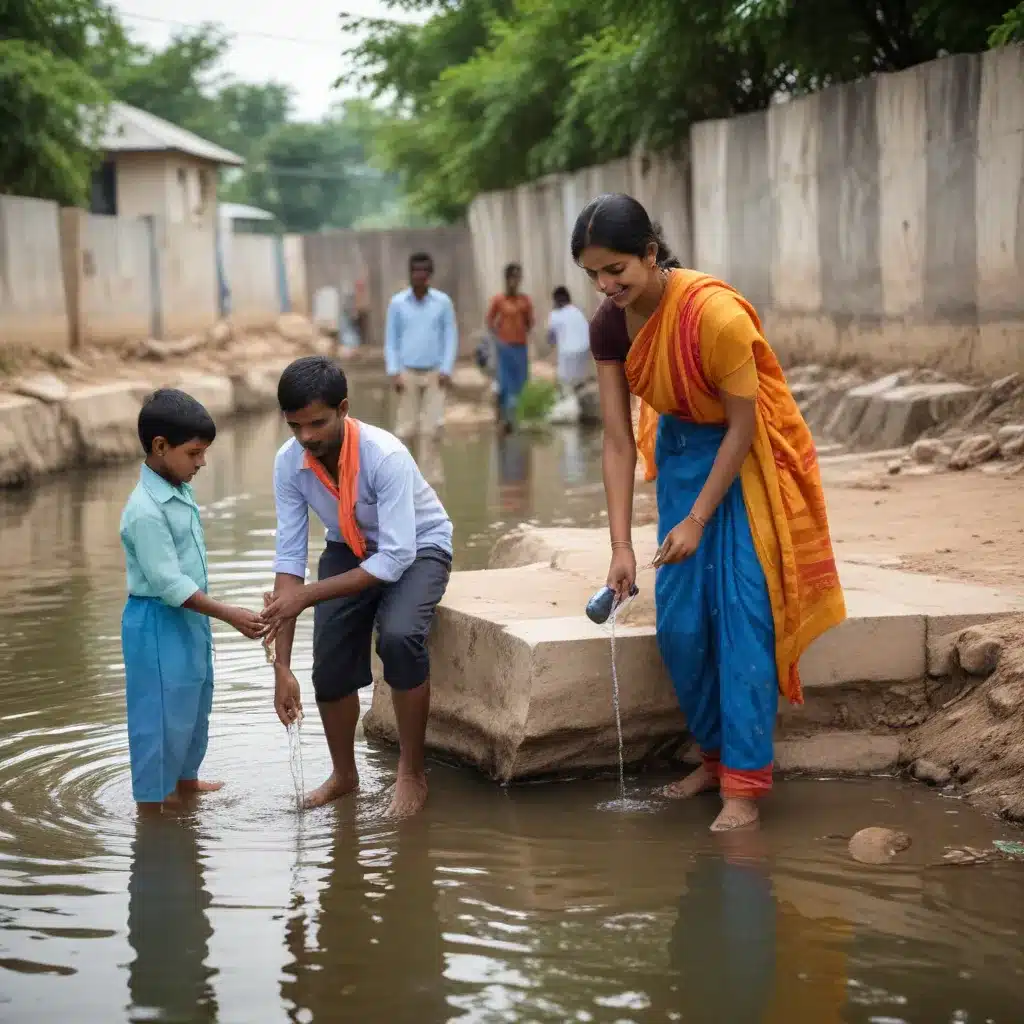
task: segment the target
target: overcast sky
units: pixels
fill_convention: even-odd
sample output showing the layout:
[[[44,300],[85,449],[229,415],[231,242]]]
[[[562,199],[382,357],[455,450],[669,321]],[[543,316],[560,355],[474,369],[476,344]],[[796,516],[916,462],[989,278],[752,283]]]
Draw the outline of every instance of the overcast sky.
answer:
[[[233,46],[224,63],[224,70],[241,80],[255,82],[278,81],[294,88],[297,117],[316,120],[341,93],[332,90],[332,83],[347,71],[341,53],[352,40],[340,31],[339,14],[342,10],[359,15],[384,16],[390,15],[382,0],[111,0],[135,40],[153,45],[163,45],[178,28],[210,21],[219,23],[234,36]]]

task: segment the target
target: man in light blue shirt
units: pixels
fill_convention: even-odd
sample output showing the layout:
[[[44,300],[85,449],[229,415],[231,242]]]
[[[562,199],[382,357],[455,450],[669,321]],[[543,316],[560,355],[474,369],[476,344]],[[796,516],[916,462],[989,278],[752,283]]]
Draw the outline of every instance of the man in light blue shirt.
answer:
[[[358,787],[353,739],[359,715],[358,690],[372,683],[370,649],[375,622],[378,634],[377,649],[392,696],[400,740],[400,758],[391,812],[397,816],[418,812],[426,798],[424,751],[430,691],[427,641],[434,614],[448,584],[452,558],[452,523],[433,489],[427,484],[407,448],[394,435],[348,416],[348,387],[344,373],[326,357],[312,356],[298,359],[285,369],[278,386],[278,403],[295,436],[278,450],[273,469],[277,517],[274,594],[262,616],[275,643],[275,709],[285,726],[301,714],[300,689],[290,665],[295,619],[305,608],[314,607],[312,682],[334,767],[330,778],[307,798],[307,806],[321,806]],[[320,560],[317,582],[305,584],[310,508],[326,528],[326,547]]]
[[[410,286],[393,296],[389,304],[386,321],[385,354],[386,371],[398,396],[395,434],[407,443],[417,436],[432,438],[440,431],[444,418],[445,391],[449,386],[458,348],[458,335],[453,304],[448,295],[429,286],[434,268],[430,254],[419,252],[411,256],[409,262]]]

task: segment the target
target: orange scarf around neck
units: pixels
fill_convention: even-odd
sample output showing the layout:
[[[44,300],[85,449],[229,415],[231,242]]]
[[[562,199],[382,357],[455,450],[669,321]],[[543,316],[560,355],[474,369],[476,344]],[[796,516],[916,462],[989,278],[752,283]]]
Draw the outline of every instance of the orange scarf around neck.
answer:
[[[654,454],[658,416],[666,413],[697,424],[724,424],[726,417],[714,371],[730,372],[743,357],[716,351],[717,329],[702,322],[709,300],[731,295],[751,320],[757,332],[752,347],[757,376],[756,430],[750,456],[743,462],[740,477],[754,545],[763,569],[771,600],[776,638],[776,660],[781,692],[794,704],[803,700],[797,662],[813,640],[847,617],[831,542],[815,446],[776,357],[761,332],[761,324],[753,307],[727,284],[691,270],[671,272],[660,306],[635,337],[624,367],[630,391],[642,400],[636,441],[648,481],[656,477]]]
[[[336,484],[322,464],[307,451],[304,460],[305,466],[313,471],[319,480],[338,501],[338,514],[339,528],[343,539],[357,557],[364,558],[366,554],[366,543],[355,516],[360,461],[359,446],[359,422],[350,416],[345,416],[342,442],[338,466],[338,483]]]

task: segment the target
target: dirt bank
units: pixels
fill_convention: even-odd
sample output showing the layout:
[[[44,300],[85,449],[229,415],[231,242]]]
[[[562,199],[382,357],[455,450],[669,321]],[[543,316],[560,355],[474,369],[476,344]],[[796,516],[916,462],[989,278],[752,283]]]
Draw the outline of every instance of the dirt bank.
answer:
[[[934,785],[959,787],[974,804],[1012,820],[1024,822],[1024,615],[985,626],[975,626],[956,635],[949,655],[949,692],[946,704],[917,729],[910,740],[908,754],[915,776]]]
[[[219,323],[204,334],[171,342],[149,340],[67,354],[9,356],[0,365],[0,487],[20,486],[35,478],[73,466],[95,466],[137,457],[136,423],[138,410],[146,394],[161,386],[179,386],[196,396],[218,420],[276,409],[276,383],[285,365],[304,354],[338,352],[334,342],[316,332],[308,319],[291,313],[280,317],[273,331],[236,333],[228,323]],[[477,423],[494,418],[488,401],[491,383],[473,366],[459,366],[453,376],[453,392],[445,420],[453,425]],[[382,357],[378,350],[346,352],[343,361],[351,376],[377,380],[383,373]]]

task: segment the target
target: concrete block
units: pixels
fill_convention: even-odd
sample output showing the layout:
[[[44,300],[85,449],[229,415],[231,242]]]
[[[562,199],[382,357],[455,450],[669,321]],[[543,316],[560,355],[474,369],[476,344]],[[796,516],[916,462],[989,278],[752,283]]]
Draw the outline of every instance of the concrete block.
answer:
[[[840,442],[846,442],[853,438],[870,403],[884,393],[905,384],[910,371],[901,371],[886,376],[869,383],[854,387],[843,394],[829,419],[824,423],[824,434]]]
[[[598,558],[591,530],[526,531],[496,549],[495,558],[511,567],[453,574],[431,638],[432,713],[427,736],[431,748],[473,765],[499,781],[614,767],[617,762],[617,738],[612,700],[610,630],[593,624],[579,613],[594,588],[592,571],[581,568]],[[873,566],[841,565],[849,615],[846,622],[823,636],[806,652],[800,667],[807,693],[862,685],[898,688],[920,683],[926,673],[928,617],[942,618],[985,601],[1006,611],[1024,603],[1024,597]],[[634,763],[681,745],[687,731],[658,651],[650,608],[634,605],[616,629],[616,657],[625,759]],[[898,760],[898,746],[881,739],[842,739],[831,753],[824,739],[817,747],[786,733],[781,738],[783,763],[847,771],[883,770]],[[387,686],[377,685],[366,721],[366,734],[393,741],[397,735]],[[817,735],[827,720],[809,713],[805,722],[809,735]],[[637,550],[650,540],[638,531]],[[794,708],[787,730],[802,712]]]
[[[806,736],[779,738],[775,744],[775,765],[777,770],[785,772],[813,772],[847,774],[862,774],[895,770],[900,762],[900,738],[896,735],[873,734],[861,731],[830,730]]]
[[[63,404],[64,414],[74,429],[77,440],[78,454],[83,463],[93,465],[124,460],[141,452],[137,429],[138,412],[144,399],[153,389],[152,384],[127,381],[73,389]]]
[[[0,393],[0,486],[20,485],[37,475],[62,469],[71,462],[73,451],[73,436],[59,406],[26,396]]]
[[[870,448],[893,448],[908,445],[934,426],[958,419],[971,407],[979,393],[977,388],[954,382],[941,382],[893,387],[871,397],[850,440],[853,445]]]
[[[925,648],[925,616],[910,614],[886,614],[882,612],[870,615],[852,615],[838,627],[823,635],[810,646],[800,661],[800,672],[805,690],[855,682],[887,682],[906,681],[923,677],[926,669]]]

